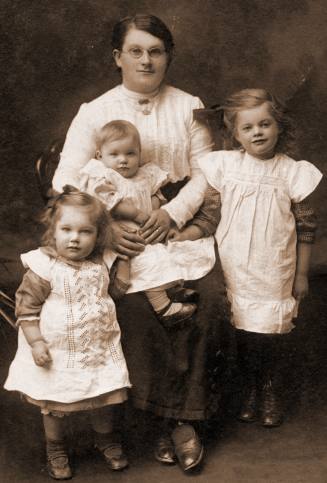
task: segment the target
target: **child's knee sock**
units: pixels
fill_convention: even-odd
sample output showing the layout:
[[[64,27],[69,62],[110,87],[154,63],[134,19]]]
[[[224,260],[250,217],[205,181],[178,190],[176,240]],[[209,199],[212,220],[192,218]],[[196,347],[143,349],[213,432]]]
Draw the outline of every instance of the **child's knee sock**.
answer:
[[[55,441],[64,441],[66,433],[65,428],[66,430],[67,419],[64,415],[64,417],[53,416],[52,414],[43,415],[43,422],[46,440]]]
[[[161,312],[161,315],[167,316],[172,315],[177,312],[181,309],[182,305],[181,303],[175,302],[171,303],[171,302],[167,295],[166,289],[172,285],[167,283],[166,285],[145,291],[147,297],[155,312],[157,313]],[[166,306],[167,310],[165,311]]]
[[[45,433],[46,443],[46,448],[47,458],[49,462],[51,462],[60,458],[64,458],[65,464],[67,464],[67,460],[68,454],[67,448],[65,440],[65,435],[66,417],[58,417],[50,414],[48,415],[43,415],[43,420]],[[67,472],[70,473],[70,469],[66,467]]]
[[[93,429],[95,433],[95,445],[100,451],[104,451],[106,449],[111,446],[116,445],[121,443],[121,435],[120,431],[115,430],[116,423],[115,418],[115,410],[109,406],[105,408],[101,408],[92,412],[91,417],[91,421]]]
[[[101,434],[105,435],[108,434],[113,433],[115,426],[117,426],[117,420],[119,417],[119,413],[115,406],[105,406],[107,407],[100,408],[92,411],[91,416],[91,421],[92,427],[96,434]]]
[[[95,432],[95,447],[101,452],[110,468],[113,470],[121,470],[128,466],[128,461],[122,447],[122,439],[121,430],[117,429],[118,423],[117,418],[120,418],[120,409],[115,406],[111,406],[99,409],[94,411],[92,415],[92,425]]]

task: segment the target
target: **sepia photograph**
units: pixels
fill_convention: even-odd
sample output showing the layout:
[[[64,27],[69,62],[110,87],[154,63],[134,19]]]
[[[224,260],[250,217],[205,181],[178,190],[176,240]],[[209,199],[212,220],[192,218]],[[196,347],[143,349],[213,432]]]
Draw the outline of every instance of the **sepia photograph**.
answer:
[[[0,58],[2,77],[0,248],[0,481],[4,483],[40,483],[71,479],[77,483],[217,483],[327,483],[327,126],[327,3],[323,0],[59,0],[2,0],[0,4],[1,34]]]

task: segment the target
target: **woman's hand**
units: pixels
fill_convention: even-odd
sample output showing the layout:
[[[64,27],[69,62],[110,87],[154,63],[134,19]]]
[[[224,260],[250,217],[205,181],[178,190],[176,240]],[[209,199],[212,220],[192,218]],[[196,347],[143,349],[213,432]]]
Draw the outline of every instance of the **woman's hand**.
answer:
[[[143,251],[145,247],[145,241],[143,237],[138,234],[136,229],[133,229],[126,226],[121,222],[112,220],[108,228],[108,233],[107,240],[109,248],[119,253],[122,259],[126,259],[137,255]]]
[[[309,286],[308,283],[308,278],[306,275],[300,274],[296,274],[295,277],[293,285],[293,296],[299,301],[305,297],[308,293]]]
[[[31,344],[31,349],[33,358],[36,365],[41,366],[41,367],[51,363],[52,359],[47,345],[45,341],[41,340],[38,340]]]
[[[141,227],[140,232],[146,243],[146,244],[157,243],[163,241],[166,237],[168,233],[171,224],[171,220],[168,214],[165,210],[161,209],[157,209],[152,212],[149,218],[145,224]]]

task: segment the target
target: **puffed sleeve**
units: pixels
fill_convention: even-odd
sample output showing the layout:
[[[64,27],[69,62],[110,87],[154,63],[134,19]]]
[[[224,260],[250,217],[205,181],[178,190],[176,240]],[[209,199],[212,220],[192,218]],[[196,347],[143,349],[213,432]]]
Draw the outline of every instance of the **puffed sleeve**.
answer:
[[[160,187],[162,187],[168,180],[169,174],[165,171],[163,170],[153,163],[148,163],[144,165],[139,169],[143,170],[148,180],[149,184],[151,188],[151,195],[153,195],[157,193]]]
[[[191,179],[187,183],[180,191],[176,197],[163,207],[168,213],[171,219],[175,221],[176,225],[180,228],[189,220],[192,218],[202,204],[207,187],[207,183],[199,167],[197,160],[212,150],[214,145],[212,137],[207,125],[198,121],[193,115],[193,110],[205,107],[202,102],[198,97],[192,97],[191,108],[189,115],[189,141],[190,145],[189,152],[189,159]]]
[[[206,179],[211,186],[218,191],[221,191],[222,187],[224,167],[223,151],[215,151],[206,155],[199,160],[199,165]]]
[[[79,186],[79,172],[89,160],[95,156],[96,146],[96,131],[92,122],[93,117],[88,104],[82,104],[77,114],[73,120],[68,130],[58,166],[53,179],[53,188],[60,193],[66,184],[74,186]]]
[[[24,275],[21,283],[15,294],[16,302],[16,307],[15,312],[17,319],[17,326],[23,321],[39,320],[41,308],[44,302],[50,293],[51,287],[50,282],[41,277],[31,270],[29,269]]]
[[[42,250],[43,249],[37,248],[39,249],[32,250],[28,252],[21,255],[21,258],[23,265],[26,269],[30,269],[36,274],[40,277],[50,282],[51,278],[51,267],[55,260]]]
[[[99,160],[91,159],[84,168],[81,169],[80,176],[80,183],[79,188],[80,190],[88,193],[103,202],[108,210],[112,210],[123,198],[122,194],[119,191],[119,175],[113,170],[104,166]]]
[[[289,177],[289,191],[290,197],[292,202],[297,203],[303,200],[313,192],[321,180],[323,174],[313,164],[307,161],[294,161],[290,170]]]

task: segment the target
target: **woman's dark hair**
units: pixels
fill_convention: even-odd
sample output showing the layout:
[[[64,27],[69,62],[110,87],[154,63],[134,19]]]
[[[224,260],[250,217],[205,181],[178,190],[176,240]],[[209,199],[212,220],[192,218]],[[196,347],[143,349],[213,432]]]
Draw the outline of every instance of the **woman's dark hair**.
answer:
[[[134,16],[129,16],[116,23],[113,29],[111,43],[113,49],[122,50],[125,38],[129,30],[133,28],[144,31],[158,38],[163,41],[165,49],[168,55],[168,63],[170,63],[173,54],[174,46],[173,36],[167,26],[156,16],[148,14],[137,14]]]
[[[223,111],[224,115],[223,119],[224,123],[223,131],[224,145],[224,149],[233,149],[241,147],[235,137],[237,113],[243,110],[257,107],[266,102],[269,104],[270,112],[278,124],[279,130],[278,140],[276,146],[276,152],[293,155],[296,150],[295,143],[296,134],[294,122],[284,105],[265,89],[250,89],[244,89],[235,93],[228,97],[219,109]]]
[[[107,231],[107,227],[109,222],[109,215],[101,201],[86,193],[82,192],[71,186],[65,186],[64,190],[61,194],[54,196],[49,200],[47,205],[43,212],[39,218],[41,223],[45,226],[46,230],[42,238],[42,243],[46,246],[53,248],[55,248],[55,242],[54,235],[57,221],[60,217],[62,206],[72,206],[86,208],[89,210],[92,223],[94,223],[98,230],[96,243],[92,255],[102,254],[103,251],[106,245]]]

